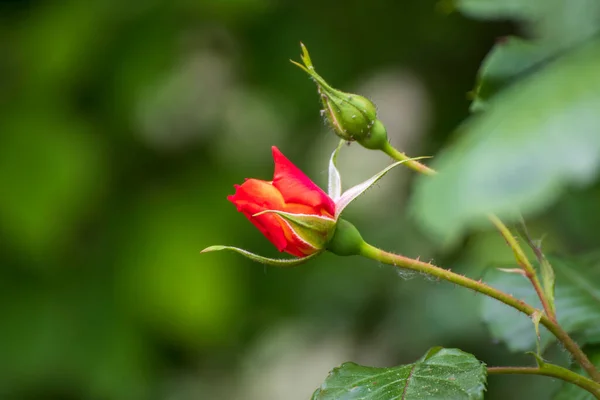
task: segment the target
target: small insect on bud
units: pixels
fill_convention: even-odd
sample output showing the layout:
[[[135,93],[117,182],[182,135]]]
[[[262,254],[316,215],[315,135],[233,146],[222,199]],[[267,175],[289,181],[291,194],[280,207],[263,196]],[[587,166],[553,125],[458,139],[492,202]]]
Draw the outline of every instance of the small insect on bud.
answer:
[[[372,144],[369,146],[361,142],[365,141],[369,144],[372,142],[371,137],[373,131],[373,127],[379,122],[380,128],[377,133],[381,136],[383,126],[377,119],[377,111],[375,105],[368,99],[360,95],[347,93],[338,90],[331,87],[315,70],[306,47],[301,43],[303,53],[301,58],[304,64],[293,61],[292,62],[310,75],[317,85],[323,106],[322,113],[338,137],[348,141],[357,141],[367,147],[372,148]],[[383,139],[383,141],[387,141],[387,133]],[[376,142],[380,142],[379,137]],[[385,127],[383,131],[385,134]]]

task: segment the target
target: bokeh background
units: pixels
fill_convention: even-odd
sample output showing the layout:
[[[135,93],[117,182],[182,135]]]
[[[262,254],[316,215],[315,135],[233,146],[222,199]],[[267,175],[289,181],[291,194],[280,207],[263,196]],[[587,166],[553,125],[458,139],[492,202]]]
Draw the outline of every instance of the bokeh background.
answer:
[[[518,30],[508,22],[482,23],[444,12],[435,0],[386,1],[178,0],[119,1],[115,0],[1,0],[0,15],[0,399],[88,400],[307,399],[332,368],[347,360],[369,365],[390,366],[414,361],[433,346],[459,347],[491,365],[526,364],[532,361],[492,341],[478,315],[479,297],[469,291],[356,258],[340,258],[327,254],[299,268],[284,270],[262,267],[234,254],[198,254],[208,244],[232,244],[272,257],[278,253],[225,198],[246,177],[269,179],[272,173],[271,146],[276,145],[319,184],[325,185],[328,156],[338,142],[319,117],[319,103],[314,84],[287,59],[299,59],[300,40],[308,46],[318,71],[336,87],[370,96],[377,104],[393,144],[413,155],[433,155],[450,140],[453,129],[468,115],[469,97],[480,62],[498,37]],[[498,235],[490,231],[472,232],[457,248],[441,249],[425,236],[405,211],[415,173],[398,168],[349,208],[346,215],[373,244],[414,257],[418,256],[477,278],[491,265],[511,262],[511,255]],[[598,246],[600,187],[570,192],[529,223],[534,235],[546,234],[545,247],[575,254]],[[559,384],[550,378],[493,377],[489,381],[489,399],[545,399]],[[384,155],[350,146],[339,157],[345,186],[359,182],[391,162]],[[556,348],[553,357],[565,358]]]

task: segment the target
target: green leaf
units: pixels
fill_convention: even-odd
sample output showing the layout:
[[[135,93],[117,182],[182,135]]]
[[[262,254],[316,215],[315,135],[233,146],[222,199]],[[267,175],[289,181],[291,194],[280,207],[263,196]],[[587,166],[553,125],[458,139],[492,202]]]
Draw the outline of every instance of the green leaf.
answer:
[[[467,16],[483,19],[511,19],[525,22],[530,32],[537,39],[549,43],[556,49],[565,49],[583,41],[593,36],[600,31],[600,1],[596,0],[531,0],[527,1],[519,0],[455,0],[456,8]]]
[[[360,366],[354,363],[345,363],[331,372],[323,384],[313,393],[312,400],[359,400],[388,400],[395,399],[414,400],[421,399],[468,400],[483,399],[487,372],[484,364],[479,361],[472,355],[457,349],[445,349],[437,347],[431,349],[426,355],[415,363],[389,368],[380,368]]]
[[[473,93],[474,97],[471,107],[471,111],[480,111],[486,108],[487,102],[491,97],[514,81],[534,70],[554,55],[555,49],[550,46],[533,42],[516,37],[508,37],[499,41],[488,54],[484,60],[478,72],[477,83]]]
[[[264,257],[236,247],[218,245],[214,245],[206,248],[200,252],[203,253],[226,250],[236,252],[256,262],[273,266],[280,267],[294,267],[298,265],[302,264],[320,254],[320,252],[314,253],[308,256],[302,258],[284,259],[277,259]]]
[[[476,18],[491,19],[508,18],[526,22],[533,40],[526,40],[514,37],[502,40],[490,51],[479,70],[474,100],[471,107],[472,112],[485,109],[486,100],[496,92],[552,58],[596,35],[600,30],[600,0],[577,0],[573,1],[561,0],[541,0],[525,2],[518,0],[456,0],[456,7],[465,14]]]
[[[555,270],[556,278],[555,306],[559,323],[570,334],[576,334],[579,343],[600,343],[600,258],[597,254],[590,258],[565,259],[554,257],[549,258]],[[495,338],[506,343],[509,348],[514,351],[523,351],[535,349],[536,337],[534,326],[531,319],[495,300],[484,297],[481,310],[483,318]],[[500,271],[492,270],[485,276],[485,281],[494,287],[509,293],[537,308],[542,308],[536,294],[529,281],[522,276],[514,274],[507,274]],[[540,329],[542,349],[555,340],[553,336],[541,325]]]
[[[562,3],[566,0],[535,0],[531,1],[515,0],[455,0],[454,5],[457,10],[469,17],[486,20],[511,19],[521,21],[534,22],[534,18],[543,18],[544,16],[553,13],[549,4],[553,4],[555,8],[557,3]]]
[[[455,0],[455,6],[459,11],[468,16],[481,19],[502,19],[506,18],[521,19],[532,18],[539,9],[539,5],[524,2],[521,0]]]
[[[595,400],[596,398],[592,394],[578,386],[565,382],[553,398],[555,400]],[[597,368],[600,368],[600,346],[592,346],[594,347],[584,348],[584,349],[590,360]],[[577,373],[585,376],[586,374],[581,367],[578,365],[571,369]]]
[[[486,111],[473,116],[460,128],[462,134],[455,143],[434,160],[433,166],[440,172],[435,178],[421,176],[417,184],[412,208],[420,222],[434,235],[449,242],[457,239],[460,233],[469,227],[483,225],[486,213],[494,213],[505,218],[509,216],[516,220],[516,209],[529,213],[541,210],[557,198],[566,186],[588,184],[595,178],[600,161],[600,45],[600,39],[556,60],[537,73],[531,75],[492,98]]]

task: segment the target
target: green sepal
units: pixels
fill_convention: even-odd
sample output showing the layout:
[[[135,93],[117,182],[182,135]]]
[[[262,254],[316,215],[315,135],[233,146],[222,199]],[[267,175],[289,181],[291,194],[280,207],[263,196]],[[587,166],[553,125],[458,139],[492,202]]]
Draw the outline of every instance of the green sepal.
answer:
[[[331,199],[335,202],[339,199],[342,193],[342,186],[341,177],[336,165],[337,161],[337,157],[340,150],[346,142],[342,139],[332,154],[330,158],[328,176],[328,194]]]
[[[300,258],[290,259],[277,259],[264,257],[239,248],[228,246],[217,245],[208,247],[201,251],[203,253],[226,250],[236,252],[256,262],[273,266],[278,267],[294,267],[304,263],[320,254],[321,252],[314,253],[308,256]]]
[[[340,198],[335,200],[336,205],[335,216],[337,219],[346,207],[359,196],[362,194],[392,169],[408,161],[418,160],[426,158],[430,158],[430,156],[421,156],[419,157],[411,158],[397,162],[387,167],[369,179],[361,183],[354,186],[343,193]]]
[[[292,213],[276,210],[265,210],[255,214],[251,216],[254,217],[268,213],[274,213],[280,216],[290,222],[292,222],[300,226],[315,230],[323,231],[324,230],[331,230],[335,225],[336,221],[332,218],[321,216],[309,214],[302,214]]]
[[[304,64],[304,65],[292,60],[290,60],[293,64],[299,67],[311,76],[316,82],[318,86],[322,87],[326,90],[333,93],[344,94],[344,93],[333,88],[316,72],[313,65],[309,54],[307,49],[303,43],[300,43],[301,48],[302,52],[301,58]]]
[[[266,210],[253,215],[253,217],[268,213],[273,213],[278,215],[287,222],[294,233],[303,241],[310,245],[317,250],[323,249],[332,236],[335,229],[336,223],[336,219],[316,215],[291,213],[277,210]]]

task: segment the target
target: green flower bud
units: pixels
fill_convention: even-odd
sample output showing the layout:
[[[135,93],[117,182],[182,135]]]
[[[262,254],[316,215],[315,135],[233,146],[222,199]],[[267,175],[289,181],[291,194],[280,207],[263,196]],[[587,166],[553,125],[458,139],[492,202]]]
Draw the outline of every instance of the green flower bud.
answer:
[[[323,112],[335,133],[341,138],[348,141],[360,140],[368,136],[375,120],[376,115],[373,103],[361,96],[335,91],[336,92],[328,91],[320,87],[319,90],[324,108]]]
[[[347,141],[358,141],[367,140],[370,138],[372,130],[377,121],[377,111],[375,105],[368,99],[362,96],[355,94],[346,93],[333,88],[316,72],[313,66],[308,52],[305,46],[301,44],[303,53],[301,57],[304,65],[291,61],[310,75],[317,85],[323,106],[323,113],[336,135]]]

